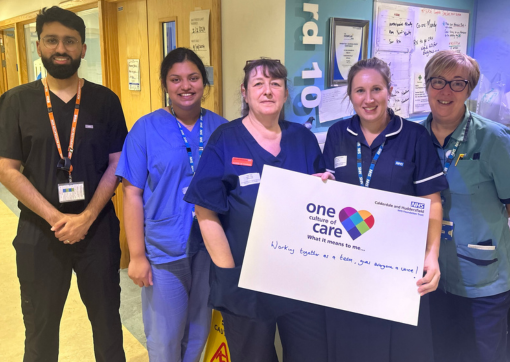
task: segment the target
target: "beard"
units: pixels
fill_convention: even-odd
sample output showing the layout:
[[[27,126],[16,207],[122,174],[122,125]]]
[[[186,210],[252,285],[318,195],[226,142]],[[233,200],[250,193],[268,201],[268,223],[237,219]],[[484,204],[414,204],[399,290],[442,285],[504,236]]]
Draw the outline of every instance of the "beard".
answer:
[[[48,73],[53,77],[57,79],[66,79],[71,77],[77,72],[81,62],[81,57],[74,59],[66,54],[59,54],[57,53],[48,58],[41,56],[41,60]],[[54,64],[51,57],[67,57],[71,59],[71,64]]]

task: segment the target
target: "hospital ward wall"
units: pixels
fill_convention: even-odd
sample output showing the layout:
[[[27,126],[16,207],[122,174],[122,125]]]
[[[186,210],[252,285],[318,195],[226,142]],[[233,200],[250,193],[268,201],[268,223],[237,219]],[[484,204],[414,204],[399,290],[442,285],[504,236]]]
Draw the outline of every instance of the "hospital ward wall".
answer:
[[[510,1],[506,0],[484,0],[478,2],[477,9],[477,18],[475,35],[474,56],[479,63],[481,69],[481,73],[490,80],[499,72],[506,78],[506,92],[510,92],[510,68],[508,64],[510,60]]]
[[[301,103],[301,94],[307,86],[316,86],[321,90],[327,89],[327,65],[329,57],[329,18],[340,18],[370,21],[370,26],[368,44],[368,54],[370,58],[373,30],[373,22],[374,2],[370,0],[318,0],[312,1],[286,0],[285,29],[285,64],[289,72],[290,86],[290,97],[286,107],[286,116],[289,120],[303,124],[311,116],[317,118],[318,108],[304,108]],[[466,10],[470,12],[470,33],[468,37],[468,54],[473,54],[474,34],[476,19],[476,4],[478,0],[405,0],[409,4],[419,4],[423,6],[439,7]],[[318,27],[318,35],[323,37],[322,44],[314,45],[304,45],[302,41],[303,35],[303,25],[309,21],[314,21]],[[303,70],[312,69],[312,62],[317,62],[322,72],[321,78],[303,80],[301,76]],[[312,19],[311,13],[302,11],[304,2],[318,5],[318,20]],[[325,132],[335,121],[318,124],[314,123],[312,129],[314,133]],[[502,2],[507,0],[489,0]]]

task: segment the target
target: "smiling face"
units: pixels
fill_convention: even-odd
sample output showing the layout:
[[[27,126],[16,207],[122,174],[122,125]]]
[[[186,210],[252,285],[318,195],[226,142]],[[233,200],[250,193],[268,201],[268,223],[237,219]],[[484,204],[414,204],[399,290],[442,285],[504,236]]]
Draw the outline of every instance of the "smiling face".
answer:
[[[349,96],[355,111],[358,115],[362,123],[383,124],[387,121],[387,105],[392,87],[388,91],[388,85],[381,74],[376,69],[362,69],[353,77],[351,92]]]
[[[86,45],[82,44],[81,37],[78,31],[67,27],[58,22],[52,22],[43,24],[40,40],[36,42],[37,47],[37,51],[46,69],[51,76],[58,79],[67,79],[74,75],[77,71],[80,65],[81,59],[85,57],[86,49]],[[58,43],[54,49],[49,49],[50,43]]]
[[[195,108],[200,108],[201,101],[204,91],[204,84],[201,73],[195,64],[187,60],[182,62],[174,63],[168,72],[166,78],[166,90],[171,101],[174,109],[191,110]]]
[[[249,107],[249,113],[255,116],[274,116],[278,117],[287,99],[288,93],[287,89],[285,87],[285,80],[283,79],[274,78],[265,75],[262,66],[260,66],[251,71],[246,89],[243,84],[241,90],[244,98]]]
[[[433,119],[445,123],[456,123],[461,121],[465,111],[465,102],[468,97],[468,86],[461,92],[453,92],[450,85],[446,85],[443,89],[439,90],[434,89],[428,84],[427,89],[427,93]],[[451,81],[456,79],[461,80],[468,79],[468,71],[463,67],[459,66],[452,70],[439,75],[436,77]]]

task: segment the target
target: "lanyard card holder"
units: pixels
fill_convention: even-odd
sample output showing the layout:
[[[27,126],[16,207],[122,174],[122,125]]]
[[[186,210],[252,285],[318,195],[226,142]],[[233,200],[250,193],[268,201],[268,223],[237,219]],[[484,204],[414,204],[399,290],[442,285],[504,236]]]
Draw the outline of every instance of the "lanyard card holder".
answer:
[[[84,182],[72,182],[66,183],[58,184],[58,194],[60,203],[64,203],[78,201],[85,200]]]

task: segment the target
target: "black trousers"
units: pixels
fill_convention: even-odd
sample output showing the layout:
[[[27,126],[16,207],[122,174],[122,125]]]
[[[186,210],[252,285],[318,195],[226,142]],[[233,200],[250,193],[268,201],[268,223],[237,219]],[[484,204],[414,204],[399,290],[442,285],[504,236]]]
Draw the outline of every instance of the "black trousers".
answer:
[[[283,349],[283,362],[327,362],[327,350],[325,316],[324,307],[303,302],[304,307],[289,313],[284,314],[272,320],[266,320],[252,319],[223,312],[222,314],[224,323],[225,333],[232,362],[278,362],[277,356],[274,344],[276,326],[277,324]]]
[[[76,272],[78,286],[81,298],[87,309],[88,316],[92,326],[95,356],[97,361],[124,362],[122,327],[119,312],[120,303],[119,268],[120,264],[119,223],[113,209],[107,206],[91,227],[85,239],[72,245],[66,245],[56,239],[48,224],[41,218],[31,213],[21,212],[17,235],[13,243],[16,250],[17,269],[21,292],[21,303],[26,333],[24,362],[58,362],[59,328],[64,306],[70,286],[72,271]]]

